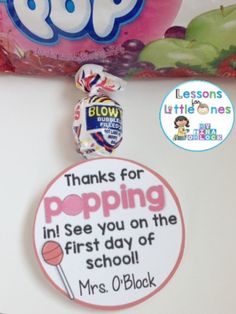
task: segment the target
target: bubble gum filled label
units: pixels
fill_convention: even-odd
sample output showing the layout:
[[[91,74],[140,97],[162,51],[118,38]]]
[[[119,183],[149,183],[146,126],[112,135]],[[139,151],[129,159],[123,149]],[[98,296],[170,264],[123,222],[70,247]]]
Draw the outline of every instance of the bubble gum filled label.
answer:
[[[123,133],[122,118],[123,112],[120,105],[106,96],[99,96],[95,95],[95,96],[84,98],[76,105],[74,118],[73,129],[75,140],[78,146],[78,150],[85,158],[97,156],[97,155],[108,156],[119,146],[122,140]]]

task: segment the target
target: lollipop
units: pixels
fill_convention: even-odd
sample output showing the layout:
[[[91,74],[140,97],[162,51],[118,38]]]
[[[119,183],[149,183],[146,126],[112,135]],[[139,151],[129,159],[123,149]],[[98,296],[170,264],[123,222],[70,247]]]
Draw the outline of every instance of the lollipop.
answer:
[[[70,299],[72,300],[74,299],[74,295],[67,279],[63,270],[61,266],[61,263],[63,259],[64,254],[60,244],[54,241],[47,241],[43,246],[42,251],[42,255],[45,262],[50,265],[53,266],[57,267],[58,272],[60,276],[66,290],[68,294]]]
[[[76,87],[89,94],[88,96],[79,101],[75,108],[74,113],[73,132],[78,151],[83,157],[88,158],[100,156],[110,156],[116,148],[120,145],[123,135],[123,113],[122,106],[103,93],[107,92],[122,91],[127,83],[118,78],[103,71],[103,67],[98,65],[93,65],[89,64],[82,67],[75,76]]]

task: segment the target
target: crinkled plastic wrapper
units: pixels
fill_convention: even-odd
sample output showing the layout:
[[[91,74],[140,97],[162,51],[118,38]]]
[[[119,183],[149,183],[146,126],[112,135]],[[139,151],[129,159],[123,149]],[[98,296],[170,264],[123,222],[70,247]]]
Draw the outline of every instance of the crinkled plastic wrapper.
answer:
[[[120,77],[129,77],[138,79],[162,77],[201,76],[211,76],[236,77],[236,0],[231,1],[207,0],[203,1],[189,0],[182,1],[178,0],[1,0],[0,5],[0,71],[10,73],[47,76],[73,76],[81,66],[87,63],[102,65],[105,71]]]
[[[72,128],[77,150],[84,158],[88,159],[90,158],[111,156],[114,151],[118,148],[122,141],[123,137],[123,110],[120,104],[105,94],[109,92],[114,92],[123,91],[126,85],[125,81],[103,71],[103,67],[98,65],[91,65],[87,64],[80,68],[75,77],[76,87],[86,93],[88,95],[76,104],[74,111],[74,119]]]

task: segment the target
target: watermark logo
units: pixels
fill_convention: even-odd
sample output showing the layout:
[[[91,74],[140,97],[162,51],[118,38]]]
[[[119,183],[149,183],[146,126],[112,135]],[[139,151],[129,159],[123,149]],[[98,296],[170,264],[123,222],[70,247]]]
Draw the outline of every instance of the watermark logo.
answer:
[[[160,120],[162,129],[169,140],[177,146],[190,151],[203,151],[214,148],[224,142],[229,135],[233,127],[235,114],[233,106],[227,94],[217,86],[209,82],[203,81],[190,81],[176,87],[167,95],[162,104],[160,112]]]

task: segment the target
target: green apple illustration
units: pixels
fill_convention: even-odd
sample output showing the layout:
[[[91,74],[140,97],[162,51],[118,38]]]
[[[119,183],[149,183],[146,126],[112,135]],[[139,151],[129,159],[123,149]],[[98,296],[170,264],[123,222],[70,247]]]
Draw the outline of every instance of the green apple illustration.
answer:
[[[153,63],[157,69],[173,67],[173,68],[178,67],[178,64],[183,64],[192,67],[199,66],[206,69],[207,71],[211,72],[212,70],[210,63],[218,56],[219,52],[214,46],[208,44],[204,44],[193,41],[192,42],[181,39],[166,38],[151,43],[144,48],[141,53],[139,57],[140,61],[145,61]]]
[[[186,40],[195,40],[199,42],[212,44],[221,50],[225,49],[226,51],[231,46],[236,46],[236,5],[232,5],[224,8],[222,5],[219,9],[207,12],[193,19],[187,27]]]

